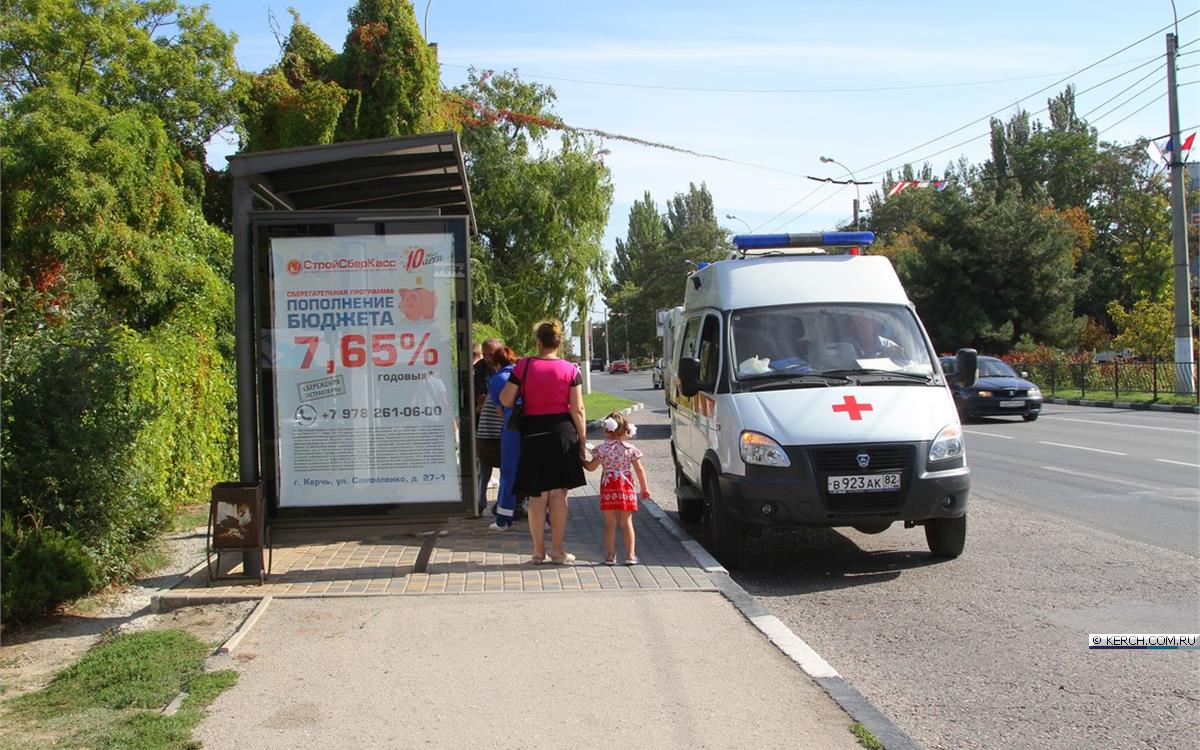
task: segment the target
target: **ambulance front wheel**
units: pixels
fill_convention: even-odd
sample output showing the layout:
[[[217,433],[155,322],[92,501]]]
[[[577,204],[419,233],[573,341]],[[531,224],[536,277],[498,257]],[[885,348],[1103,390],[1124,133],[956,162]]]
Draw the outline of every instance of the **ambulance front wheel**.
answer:
[[[705,530],[709,549],[721,564],[730,570],[740,566],[743,548],[744,534],[741,525],[728,513],[723,501],[719,479],[715,476],[710,476],[706,479],[704,488],[705,500]]]
[[[964,515],[959,517],[930,519],[925,524],[925,533],[930,551],[934,557],[949,559],[957,558],[964,551],[967,523],[967,517]]]
[[[696,491],[692,484],[687,480],[682,471],[682,467],[674,457],[674,452],[672,448],[672,452],[675,474],[675,483],[678,512],[681,520],[688,523],[696,523],[702,519],[704,508],[704,499],[700,497],[694,497],[688,496]]]

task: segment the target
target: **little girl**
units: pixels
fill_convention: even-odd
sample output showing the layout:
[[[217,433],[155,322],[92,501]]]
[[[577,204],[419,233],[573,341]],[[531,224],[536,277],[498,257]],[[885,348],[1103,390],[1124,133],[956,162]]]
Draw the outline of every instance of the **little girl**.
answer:
[[[623,441],[636,435],[636,427],[628,422],[622,414],[615,412],[604,419],[605,442],[593,450],[593,457],[582,464],[590,472],[603,465],[600,487],[600,508],[604,512],[606,564],[616,565],[616,526],[620,524],[627,553],[625,565],[637,565],[639,561],[636,555],[633,516],[638,507],[632,476],[636,473],[643,499],[650,499],[645,472],[641,462],[642,452]]]

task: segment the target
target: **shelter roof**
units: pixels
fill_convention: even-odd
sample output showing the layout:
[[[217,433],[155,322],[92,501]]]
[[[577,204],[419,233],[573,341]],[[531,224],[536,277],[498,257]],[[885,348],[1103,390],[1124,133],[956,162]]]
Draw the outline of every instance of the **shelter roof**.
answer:
[[[472,235],[477,229],[459,140],[456,132],[434,133],[248,153],[228,157],[232,176],[247,179],[253,194],[276,210],[419,210],[444,215],[468,215]]]

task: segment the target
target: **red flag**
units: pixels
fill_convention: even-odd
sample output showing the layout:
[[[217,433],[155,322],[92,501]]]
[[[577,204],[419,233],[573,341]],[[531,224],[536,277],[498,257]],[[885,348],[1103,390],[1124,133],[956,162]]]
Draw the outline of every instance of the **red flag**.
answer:
[[[1180,150],[1182,151],[1186,151],[1190,149],[1192,145],[1195,138],[1196,133],[1195,132],[1189,136],[1183,143]]]

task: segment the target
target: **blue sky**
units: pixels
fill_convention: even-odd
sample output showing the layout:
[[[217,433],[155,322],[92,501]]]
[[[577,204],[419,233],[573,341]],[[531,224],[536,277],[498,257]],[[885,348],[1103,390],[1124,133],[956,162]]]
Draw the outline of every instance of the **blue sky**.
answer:
[[[809,231],[827,229],[849,218],[855,189],[812,182],[803,176],[845,178],[844,169],[819,162],[820,155],[832,156],[862,179],[877,180],[883,169],[928,156],[936,174],[960,155],[978,163],[987,157],[987,137],[955,145],[988,132],[986,120],[921,148],[913,148],[996,111],[1007,119],[1019,99],[1027,110],[1038,111],[1064,84],[1039,94],[1035,92],[1146,36],[1151,38],[1070,79],[1081,91],[1077,109],[1101,130],[1101,139],[1123,142],[1168,132],[1165,92],[1164,34],[1154,32],[1173,21],[1170,0],[1063,2],[754,2],[571,2],[416,0],[417,20],[427,19],[428,39],[438,43],[444,85],[463,83],[469,66],[518,71],[526,78],[554,86],[558,96],[556,111],[569,124],[638,137],[747,163],[732,164],[609,140],[603,143],[614,181],[614,202],[604,247],[624,235],[630,204],[648,190],[660,205],[691,182],[707,182],[724,225],[745,232],[744,224],[723,218],[735,214],[756,231]],[[209,3],[212,20],[238,35],[237,58],[243,69],[260,70],[278,61],[279,47],[267,21],[270,11],[287,34],[289,5],[336,50],[343,48],[349,2],[248,3],[219,0]],[[1181,88],[1181,125],[1200,125],[1200,85]],[[1200,79],[1199,43],[1182,49],[1180,83]],[[1179,24],[1181,46],[1200,38],[1199,14]],[[214,142],[209,161],[220,162],[235,146]],[[1180,18],[1199,9],[1197,0],[1176,0]]]

